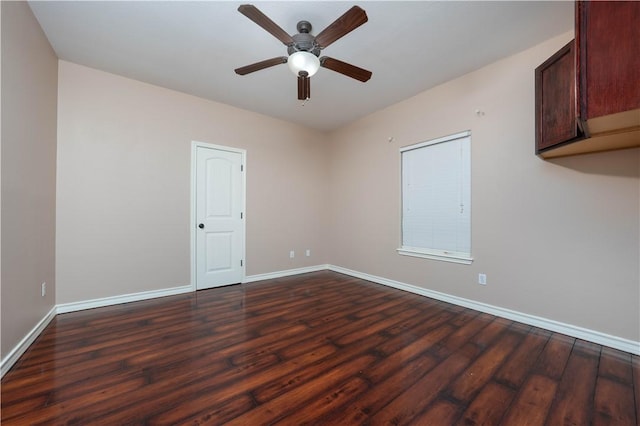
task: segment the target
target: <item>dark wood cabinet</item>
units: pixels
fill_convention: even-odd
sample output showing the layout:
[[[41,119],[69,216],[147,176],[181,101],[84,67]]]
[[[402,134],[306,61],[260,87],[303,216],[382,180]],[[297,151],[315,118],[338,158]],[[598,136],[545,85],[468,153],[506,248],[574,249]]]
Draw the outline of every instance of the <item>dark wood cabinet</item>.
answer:
[[[576,89],[575,41],[573,40],[535,69],[535,79],[536,91],[535,95],[536,131],[536,149],[538,153],[545,149],[565,143],[569,143],[584,138],[584,133],[580,127]]]
[[[586,120],[640,108],[640,3],[632,1],[582,1],[576,3],[576,39],[580,94],[580,114]]]
[[[564,47],[536,70],[536,153],[545,158],[640,146],[640,2],[628,1],[577,1],[576,6],[576,39]]]

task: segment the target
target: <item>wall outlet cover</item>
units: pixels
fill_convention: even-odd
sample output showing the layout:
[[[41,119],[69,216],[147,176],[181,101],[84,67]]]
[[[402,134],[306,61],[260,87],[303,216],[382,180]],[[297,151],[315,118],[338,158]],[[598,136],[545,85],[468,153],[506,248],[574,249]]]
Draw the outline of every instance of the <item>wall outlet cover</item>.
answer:
[[[478,276],[478,283],[482,285],[486,285],[486,274],[480,273]]]

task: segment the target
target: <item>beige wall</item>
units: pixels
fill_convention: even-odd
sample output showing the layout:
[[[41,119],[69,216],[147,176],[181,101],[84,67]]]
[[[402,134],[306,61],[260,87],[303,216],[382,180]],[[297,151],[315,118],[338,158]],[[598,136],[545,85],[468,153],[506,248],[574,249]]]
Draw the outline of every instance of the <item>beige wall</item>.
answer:
[[[51,309],[55,303],[55,208],[57,59],[26,2],[3,2],[1,3],[2,61],[2,108],[1,198],[2,202],[1,235],[2,254],[1,287],[1,353],[3,359]],[[41,282],[47,282],[47,296],[41,297]]]
[[[173,287],[190,284],[190,189],[191,143],[196,141],[247,149],[247,274],[252,275],[326,263],[324,230],[326,226],[327,166],[325,135],[302,127],[257,114],[66,62],[59,61],[59,100],[56,270],[58,286],[57,303],[65,303]],[[312,257],[301,256],[306,248],[312,249]],[[296,259],[289,259],[289,250],[296,250]]]
[[[572,34],[565,34],[364,118],[332,134],[330,147],[330,262],[346,268],[638,341],[640,337],[639,251],[640,153],[638,149],[544,161],[534,156],[534,68],[572,38]],[[469,266],[396,255],[400,240],[399,147],[465,130],[472,130],[472,250],[475,261]],[[487,287],[476,284],[478,273],[487,273]],[[475,114],[476,109],[485,113],[482,117]]]

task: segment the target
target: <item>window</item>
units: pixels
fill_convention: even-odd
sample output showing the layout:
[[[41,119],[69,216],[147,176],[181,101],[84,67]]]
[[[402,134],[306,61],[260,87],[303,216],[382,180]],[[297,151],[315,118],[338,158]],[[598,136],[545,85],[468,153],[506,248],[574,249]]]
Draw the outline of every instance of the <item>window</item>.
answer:
[[[471,216],[470,174],[470,131],[460,133],[401,148],[402,190],[402,246],[398,250],[399,254],[467,264],[472,263],[470,226]]]

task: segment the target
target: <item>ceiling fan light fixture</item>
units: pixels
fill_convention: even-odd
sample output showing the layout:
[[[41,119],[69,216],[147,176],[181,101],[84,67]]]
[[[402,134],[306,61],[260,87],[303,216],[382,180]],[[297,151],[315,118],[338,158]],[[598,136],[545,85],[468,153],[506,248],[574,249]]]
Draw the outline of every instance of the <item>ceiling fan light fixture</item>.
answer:
[[[312,76],[317,72],[320,67],[320,62],[318,57],[312,53],[305,51],[298,51],[291,54],[288,59],[288,65],[291,71],[298,77],[300,71],[304,71],[308,73],[308,77]]]

